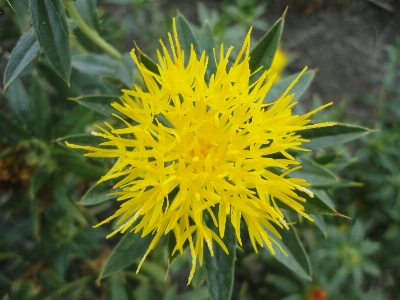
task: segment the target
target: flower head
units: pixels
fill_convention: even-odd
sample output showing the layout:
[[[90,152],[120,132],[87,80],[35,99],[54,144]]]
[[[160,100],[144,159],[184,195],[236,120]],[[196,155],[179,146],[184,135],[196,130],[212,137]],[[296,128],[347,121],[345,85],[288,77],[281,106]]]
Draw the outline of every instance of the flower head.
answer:
[[[265,245],[274,253],[273,243],[278,243],[273,239],[281,237],[275,227],[288,227],[277,202],[283,202],[308,219],[301,202],[305,201],[296,191],[311,193],[306,189],[307,183],[304,179],[286,177],[290,172],[301,167],[298,162],[287,150],[307,151],[300,146],[305,141],[298,132],[309,128],[334,125],[330,123],[308,125],[309,117],[325,106],[301,116],[292,114],[292,107],[297,103],[291,103],[293,96],[288,93],[301,74],[275,102],[267,104],[262,103],[275,78],[268,79],[268,69],[253,84],[250,79],[252,74],[249,67],[250,30],[246,37],[243,46],[234,62],[230,65],[229,59],[232,47],[225,52],[222,44],[215,57],[217,69],[208,82],[205,77],[209,58],[204,51],[199,57],[192,46],[190,53],[184,53],[181,48],[174,20],[174,35],[168,35],[171,53],[161,41],[162,50],[157,52],[158,60],[158,73],[151,72],[139,60],[135,52],[131,53],[145,83],[145,90],[137,85],[131,90],[124,90],[120,102],[111,105],[124,116],[114,115],[122,121],[123,128],[116,128],[105,122],[106,128],[98,127],[99,131],[91,134],[103,137],[105,141],[99,147],[68,145],[72,147],[85,149],[90,157],[112,157],[116,159],[115,164],[99,181],[118,178],[119,182],[113,187],[121,189],[118,200],[123,202],[116,212],[97,226],[118,218],[119,227],[108,236],[129,231],[142,232],[142,237],[151,233],[154,237],[138,268],[163,235],[173,232],[176,238],[175,251],[183,252],[185,241],[189,246],[192,258],[192,268],[189,278],[189,283],[196,267],[196,258],[202,265],[204,243],[213,255],[213,239],[228,253],[223,241],[226,226],[233,226],[239,244],[241,244],[241,224],[246,223],[250,240],[255,250]],[[210,220],[219,230],[214,232],[208,225]]]

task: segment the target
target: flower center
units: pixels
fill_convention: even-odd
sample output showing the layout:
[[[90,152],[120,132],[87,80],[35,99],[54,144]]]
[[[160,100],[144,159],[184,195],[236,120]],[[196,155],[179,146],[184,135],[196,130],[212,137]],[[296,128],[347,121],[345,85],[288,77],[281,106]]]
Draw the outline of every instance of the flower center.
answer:
[[[207,156],[213,147],[209,142],[210,141],[204,140],[200,140],[199,143],[200,148],[200,152],[203,158],[207,157]]]

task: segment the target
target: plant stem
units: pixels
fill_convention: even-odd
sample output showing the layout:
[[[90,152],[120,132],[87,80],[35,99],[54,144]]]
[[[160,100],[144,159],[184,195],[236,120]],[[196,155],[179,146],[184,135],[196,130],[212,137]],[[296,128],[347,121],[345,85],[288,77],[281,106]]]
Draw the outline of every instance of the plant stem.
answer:
[[[108,43],[94,30],[87,25],[81,17],[74,4],[72,0],[64,0],[63,2],[64,6],[69,13],[70,17],[76,22],[80,30],[97,45],[112,56],[117,59],[121,59],[122,55],[118,50]]]

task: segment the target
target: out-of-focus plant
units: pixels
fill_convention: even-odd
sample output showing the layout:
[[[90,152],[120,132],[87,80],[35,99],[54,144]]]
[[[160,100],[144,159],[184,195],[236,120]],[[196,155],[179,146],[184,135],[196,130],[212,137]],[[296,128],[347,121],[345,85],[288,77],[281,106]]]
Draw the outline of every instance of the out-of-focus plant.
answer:
[[[356,215],[368,224],[367,236],[373,240],[382,242],[380,251],[375,254],[375,259],[379,264],[381,275],[380,284],[389,298],[398,294],[399,268],[400,257],[399,255],[400,247],[398,242],[400,233],[400,160],[400,125],[399,121],[400,91],[400,40],[398,37],[396,43],[386,48],[388,59],[383,69],[381,90],[378,101],[367,95],[365,97],[370,105],[377,111],[378,119],[372,124],[368,124],[378,129],[373,134],[357,142],[356,154],[361,162],[343,171],[352,179],[364,183],[364,188],[351,189],[342,197],[345,202],[355,199],[355,203],[347,208],[350,214]]]
[[[321,244],[313,253],[316,260],[316,269],[328,279],[327,289],[331,294],[335,291],[345,291],[342,289],[338,289],[339,286],[359,289],[364,281],[365,274],[378,277],[380,271],[376,264],[371,261],[368,257],[376,253],[379,247],[377,243],[366,240],[365,233],[367,226],[357,221],[354,226],[350,228],[343,226],[343,229],[332,226],[328,226],[327,234],[328,238],[324,241]],[[349,280],[355,284],[350,287],[348,284]]]
[[[137,100],[128,103],[122,114],[110,105],[118,102],[122,90],[141,94],[158,88],[160,69],[147,54],[155,46],[149,42],[149,49],[138,44],[136,65],[128,53],[132,45],[125,47],[123,35],[141,32],[144,41],[152,41],[166,18],[155,11],[156,1],[112,1],[115,7],[138,7],[134,14],[140,23],[123,14],[122,22],[113,22],[106,9],[98,10],[96,0],[10,0],[13,10],[5,3],[8,12],[14,11],[14,36],[19,29],[22,35],[9,56],[4,75],[4,91],[1,100],[0,130],[2,134],[0,155],[1,209],[0,262],[1,266],[0,295],[12,299],[155,299],[230,299],[234,285],[240,292],[232,296],[238,299],[297,297],[312,297],[324,294],[325,289],[309,282],[312,276],[310,262],[301,239],[311,227],[322,235],[330,231],[321,215],[338,216],[330,196],[331,190],[354,184],[334,174],[340,164],[337,153],[302,154],[295,149],[304,142],[303,147],[312,150],[330,148],[366,134],[370,130],[344,124],[328,127],[313,125],[306,127],[307,121],[271,135],[267,130],[258,134],[271,137],[272,145],[264,137],[263,146],[255,141],[261,139],[251,127],[257,122],[264,124],[264,115],[280,126],[289,120],[301,120],[301,116],[292,115],[289,102],[297,102],[314,78],[314,71],[283,77],[268,88],[259,76],[273,65],[284,24],[284,17],[277,21],[251,50],[244,46],[244,64],[241,59],[234,63],[249,25],[265,30],[266,23],[257,21],[263,10],[263,6],[252,7],[241,1],[225,4],[225,13],[239,21],[243,34],[230,32],[230,23],[219,23],[219,15],[197,30],[181,15],[176,16],[177,34],[187,62],[192,48],[198,59],[203,50],[209,58],[207,67],[198,79],[189,81],[187,92],[194,92],[193,82],[210,84],[227,70],[223,66],[217,67],[214,61],[225,62],[240,79],[243,74],[232,67],[249,65],[250,72],[244,82],[236,82],[232,76],[224,87],[244,84],[249,95],[263,89],[257,97],[247,97],[250,101],[239,103],[235,111],[229,112],[229,101],[226,116],[237,121],[237,138],[226,137],[227,146],[246,137],[245,132],[252,132],[253,139],[240,150],[245,153],[260,151],[258,175],[267,172],[278,184],[266,190],[245,176],[247,181],[246,194],[234,199],[228,190],[232,186],[241,184],[229,168],[204,188],[200,181],[196,183],[200,189],[194,200],[183,197],[178,190],[168,185],[176,179],[171,173],[162,189],[173,206],[175,201],[203,201],[200,211],[207,210],[204,222],[196,216],[197,210],[188,212],[186,232],[179,235],[179,226],[166,238],[150,245],[152,250],[138,275],[134,272],[154,237],[155,232],[128,233],[105,242],[105,230],[90,227],[114,213],[119,207],[113,200],[121,192],[115,181],[93,183],[110,170],[115,161],[99,161],[96,157],[84,158],[81,150],[66,148],[64,142],[87,146],[89,150],[104,142],[103,137],[86,134],[105,122],[113,132],[124,133],[121,121],[131,128],[144,121],[140,114],[147,113],[150,136],[158,126],[168,133],[168,139],[179,136],[170,132],[182,128],[174,120],[155,111],[149,112],[149,106]],[[281,182],[292,183],[285,195],[277,195],[266,205],[253,200],[269,190],[275,191]],[[270,242],[266,233],[281,236],[280,247],[270,245],[276,255],[263,248],[256,257],[251,251],[257,239],[261,244]],[[196,269],[189,288],[185,284],[190,269],[189,257],[196,245],[195,256],[204,257],[204,267]],[[194,145],[188,153],[193,155],[191,163],[182,166],[189,168],[214,148],[207,140],[198,150]],[[282,228],[277,228],[261,218],[252,223],[254,212],[266,215],[261,206],[282,214],[273,222]],[[196,222],[200,222],[199,232],[209,244],[201,247],[189,240]],[[131,136],[125,150],[132,151],[137,145],[152,140],[145,134]],[[302,168],[289,173],[279,169],[288,161],[301,164]],[[221,42],[236,46],[229,60],[219,46]],[[179,113],[179,106],[187,103],[180,95],[167,104]],[[224,197],[235,202],[243,210],[242,215],[228,200],[224,211],[220,202]],[[247,169],[242,172],[255,172],[258,164],[250,165],[246,156],[242,163]],[[315,228],[292,211],[314,218]],[[214,242],[218,236],[229,250],[229,256]],[[203,109],[207,117],[216,109],[210,101]],[[238,168],[238,153],[233,149],[227,167],[234,161]],[[163,167],[173,170],[180,163],[170,159]],[[249,266],[259,266],[260,280],[254,277]],[[216,126],[223,116],[222,109],[210,122]],[[219,162],[214,160],[204,166],[214,172]],[[212,223],[221,227],[225,212],[225,237]],[[286,151],[280,146],[286,141],[292,141],[291,150]],[[151,163],[160,157],[154,154],[145,159]],[[268,168],[262,164],[267,161],[279,164]],[[133,114],[138,118],[134,123],[125,116]],[[182,54],[179,67],[183,70],[186,66]],[[243,244],[239,248],[235,240],[241,236]],[[143,144],[143,154],[153,144]],[[310,191],[304,190],[305,182],[311,183]],[[251,288],[257,283],[265,283],[265,287]],[[281,119],[274,117],[277,112],[285,114]],[[141,190],[146,194],[155,184]],[[160,215],[169,208],[161,205]],[[197,180],[188,175],[186,183]],[[148,17],[151,25],[142,28]],[[199,14],[209,13],[199,6]],[[212,222],[212,215],[217,215],[218,222]],[[214,60],[213,48],[220,60]],[[107,230],[118,229],[114,223]],[[218,200],[210,194],[220,194]],[[213,243],[213,255],[208,251]],[[367,252],[360,251],[364,259]],[[198,262],[192,260],[193,269]],[[170,276],[165,279],[167,269]]]

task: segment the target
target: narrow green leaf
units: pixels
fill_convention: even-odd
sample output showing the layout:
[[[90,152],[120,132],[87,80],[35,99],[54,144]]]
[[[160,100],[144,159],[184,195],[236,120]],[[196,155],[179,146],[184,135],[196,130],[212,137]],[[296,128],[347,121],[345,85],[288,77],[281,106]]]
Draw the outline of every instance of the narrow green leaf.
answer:
[[[304,144],[304,147],[308,149],[315,150],[328,147],[333,146],[347,142],[361,137],[371,132],[368,128],[346,124],[340,123],[334,126],[310,129],[299,132],[303,138],[311,140],[309,142]]]
[[[171,266],[174,261],[174,260],[182,253],[178,250],[174,252],[177,242],[175,234],[173,231],[170,231],[167,236],[167,252],[169,268]],[[173,202],[175,198],[179,191],[179,188],[175,188],[168,195],[168,199]],[[184,251],[189,245],[189,242],[187,238],[184,243],[182,247]]]
[[[16,118],[19,122],[21,124],[27,125],[27,122],[30,117],[29,104],[30,100],[25,88],[19,79],[17,79],[10,85],[7,93],[7,97],[10,108],[12,112]]]
[[[37,136],[42,139],[47,140],[50,138],[51,132],[51,107],[44,88],[41,81],[37,75],[32,77],[32,83],[30,89],[30,96],[29,103],[30,113],[34,121],[30,126],[36,135]]]
[[[134,79],[134,71],[136,67],[134,62],[132,58],[129,53],[124,53],[126,54],[123,54],[121,59],[118,64],[116,74],[117,78],[121,80],[129,89],[133,89]]]
[[[71,85],[74,86],[79,87],[80,90],[87,90],[91,91],[95,90],[98,94],[115,95],[121,95],[121,86],[119,82],[114,78],[107,76],[102,77],[95,75],[85,73],[81,72],[74,72],[71,78]],[[67,94],[71,96],[71,93]]]
[[[102,96],[96,95],[93,95],[89,96],[84,96],[76,98],[76,101],[80,104],[92,110],[101,114],[109,117],[113,114],[119,112],[115,109],[110,105],[115,102],[119,102],[119,98],[116,96],[108,96],[106,95]]]
[[[121,80],[127,87],[132,88],[133,86],[133,82],[135,66],[133,60],[130,56],[131,55],[127,53],[122,56],[121,60],[117,60],[109,57],[95,54],[82,54],[76,55],[72,57],[72,66],[76,69],[82,72],[87,74],[91,74],[101,76],[107,76]]]
[[[272,64],[275,54],[279,45],[284,25],[284,16],[282,16],[269,30],[261,39],[257,44],[250,54],[250,58],[249,65],[251,72],[255,71],[262,66],[263,70],[254,75],[256,80],[260,76],[262,71],[268,70]]]
[[[266,281],[268,284],[273,286],[279,290],[283,291],[287,294],[290,294],[291,296],[279,299],[282,300],[304,300],[304,298],[297,294],[301,291],[301,286],[298,285],[298,283],[288,276],[277,275],[275,272],[273,274],[272,272],[266,276]]]
[[[73,172],[74,173],[85,178],[94,180],[98,179],[106,173],[106,168],[100,165],[93,163],[93,160],[90,160],[75,152],[70,151],[65,149],[60,148],[53,151],[53,156],[57,161],[59,167],[64,170]]]
[[[41,47],[57,73],[62,78],[68,83],[70,79],[71,69],[71,60],[69,36],[65,10],[60,0],[31,0],[30,4],[33,26],[36,32]]]
[[[321,231],[325,238],[327,238],[327,226],[324,219],[321,215],[313,215],[309,216],[314,220],[314,223],[319,230]]]
[[[84,22],[91,28],[97,31],[98,32],[100,32],[100,24],[99,17],[97,11],[97,7],[96,0],[74,0],[74,4]]]
[[[334,186],[340,182],[339,178],[328,169],[310,160],[303,158],[299,158],[302,168],[295,171],[291,172],[290,177],[299,178],[303,178],[315,188],[328,187]]]
[[[278,246],[272,243],[274,249],[276,253],[273,257],[295,273],[304,278],[311,280],[311,274],[312,276],[311,268],[308,257],[303,247],[293,226],[289,226],[289,230],[285,229],[277,228],[278,232],[281,234],[282,240],[278,240],[278,242],[281,246],[284,251],[288,256],[285,255],[278,247]],[[265,249],[263,253],[267,256],[271,256],[269,249]]]
[[[165,288],[169,285],[170,279],[169,277],[166,277],[166,274],[165,267],[159,263],[152,262],[150,261],[146,261],[146,263],[142,265],[140,270],[142,274],[146,275],[151,281],[155,281],[158,285],[163,287],[164,288]]]
[[[22,36],[13,50],[10,56],[4,75],[4,89],[6,89],[21,73],[26,67],[30,63],[39,55],[40,50],[40,46],[33,28],[30,28],[26,33],[22,35]]]
[[[177,293],[177,289],[176,285],[171,285],[165,289],[164,291],[163,298],[162,296],[161,300],[178,300]],[[192,298],[191,300],[193,300]]]
[[[59,96],[55,98],[54,104],[56,105],[60,103],[64,103],[69,94],[70,96],[71,90],[67,83],[60,77],[57,74],[50,64],[45,56],[43,56],[44,59],[38,60],[37,64],[36,69],[40,77],[44,80],[50,85],[49,88],[53,90],[53,92]]]
[[[72,66],[76,69],[82,72],[89,74],[100,75],[104,75],[112,77],[115,77],[116,75],[119,63],[118,61],[112,58],[105,56],[94,54],[80,54],[72,56]]]
[[[331,207],[334,207],[334,203],[331,197],[326,190],[322,189],[315,189],[311,187],[311,189],[309,186],[309,190],[310,190],[316,195],[324,202]]]
[[[193,45],[195,51],[198,56],[201,53],[199,43],[196,38],[194,34],[193,30],[190,24],[185,18],[182,14],[178,14],[176,18],[176,24],[179,40],[181,47],[184,52],[186,60],[187,61],[188,61],[190,54],[191,45]]]
[[[275,101],[284,93],[287,88],[297,76],[298,73],[285,77],[285,78],[274,84],[268,92],[262,103],[270,103]],[[293,98],[292,102],[296,102],[302,96],[309,86],[313,80],[315,76],[315,71],[306,71],[299,79],[295,85],[292,88],[288,94],[295,94],[294,98]]]
[[[134,262],[142,258],[147,250],[152,240],[153,236],[150,234],[144,237],[141,237],[141,232],[135,233],[125,232],[119,242],[114,248],[107,260],[99,276],[98,280],[99,280],[112,274],[129,266]]]
[[[30,26],[30,19],[29,4],[29,0],[9,0],[6,2],[11,3],[14,13],[15,11],[15,16],[21,32],[25,32]]]
[[[176,244],[177,242],[176,237],[173,231],[170,231],[167,236],[167,240],[168,264],[171,265],[180,254],[181,254],[179,250],[178,250],[173,253],[174,248],[175,250]],[[185,250],[189,245],[189,241],[187,240],[186,239],[183,245],[183,250]]]
[[[234,229],[229,220],[228,219],[224,238],[222,239],[226,246],[230,254],[226,254],[222,248],[213,240],[213,244],[214,256],[211,256],[208,248],[204,248],[204,265],[206,273],[206,280],[212,300],[231,300],[234,276],[234,262],[236,254],[236,238]]]
[[[314,159],[318,164],[323,165],[327,165],[335,161],[335,159],[337,159],[339,155],[338,153],[333,153],[331,154],[325,154],[321,156],[315,157]]]
[[[174,298],[174,300],[209,300],[210,298],[209,293],[207,287],[200,287],[198,289],[184,293],[179,295]]]
[[[131,299],[128,294],[126,288],[124,284],[124,277],[119,274],[114,274],[116,275],[112,276],[111,283],[111,299],[109,300],[127,300]]]
[[[173,254],[173,251],[175,247],[177,242],[176,237],[173,231],[170,231],[167,236],[167,249],[168,261],[169,265],[171,265],[175,259],[179,256],[180,252],[179,251],[175,251]]]
[[[110,181],[107,181],[99,183],[93,185],[85,194],[82,198],[80,202],[80,204],[85,205],[85,206],[98,204],[119,197],[116,195],[108,195],[119,190],[113,190],[113,187],[114,183]]]
[[[68,196],[66,184],[63,181],[60,175],[56,173],[54,173],[50,180],[51,180],[50,185],[52,189],[52,194],[58,206],[66,213],[74,218],[82,224],[87,224],[87,220],[77,206],[72,202]]]
[[[65,113],[65,114],[61,119],[56,125],[55,132],[56,130],[56,136],[64,136],[76,134],[84,132],[85,127],[91,123],[93,118],[94,112],[90,110],[85,107],[79,105],[71,111]]]
[[[139,61],[150,71],[158,75],[159,75],[159,71],[156,63],[149,57],[145,54],[139,49],[138,51],[139,53]]]
[[[76,134],[74,135],[70,135],[63,137],[58,138],[54,141],[56,142],[61,146],[65,148],[70,149],[72,149],[66,146],[65,142],[68,142],[72,144],[88,146],[93,146],[97,147],[100,143],[104,142],[104,138],[102,137],[92,135],[88,134]]]
[[[306,202],[300,202],[300,203],[304,208],[304,212],[308,214],[317,214],[324,215],[339,216],[343,216],[339,213],[334,209],[323,201],[320,197],[315,194],[314,193],[314,197],[312,197],[306,193],[300,191],[296,191],[296,194],[306,200]],[[294,211],[296,211],[294,209],[277,199],[277,203],[278,207],[289,210]]]

